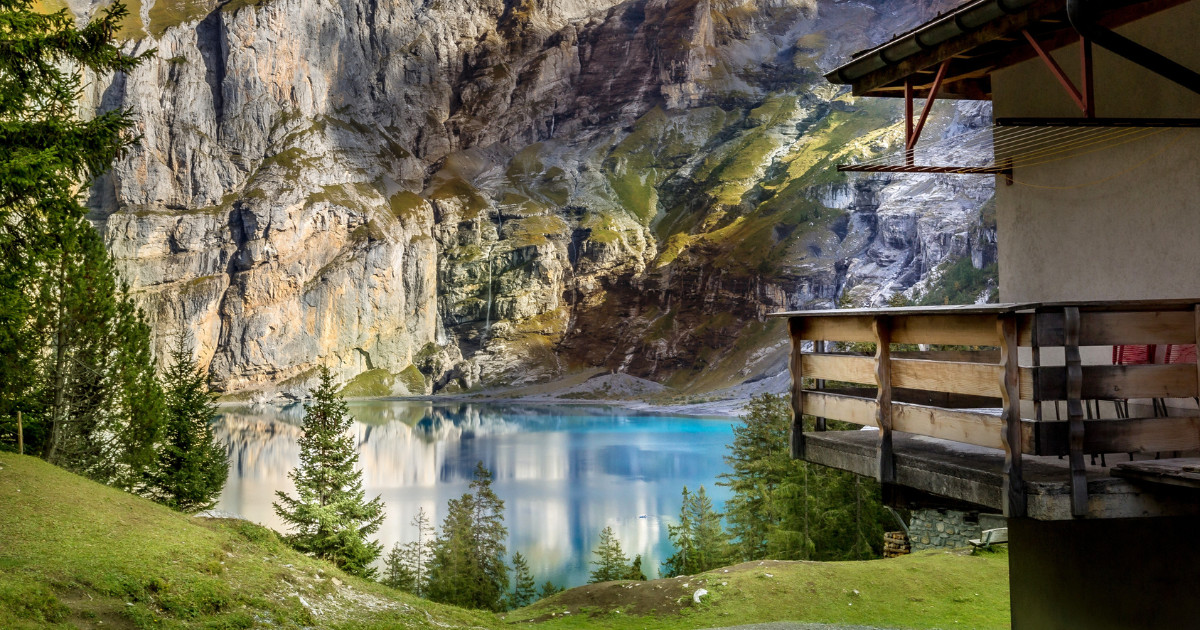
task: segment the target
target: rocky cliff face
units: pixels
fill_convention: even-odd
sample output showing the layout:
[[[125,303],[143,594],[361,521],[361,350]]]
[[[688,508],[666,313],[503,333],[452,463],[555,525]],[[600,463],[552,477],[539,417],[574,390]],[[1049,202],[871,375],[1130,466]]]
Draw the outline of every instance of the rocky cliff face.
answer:
[[[597,366],[693,388],[718,385],[729,377],[724,366],[746,362],[777,330],[762,317],[773,310],[834,303],[845,295],[874,304],[920,284],[947,258],[992,256],[977,210],[990,195],[991,180],[936,177],[849,180],[832,171],[835,163],[897,144],[896,104],[857,100],[825,84],[819,73],[854,51],[945,8],[884,0],[870,3],[811,0],[438,0],[434,1],[294,0],[212,2],[159,1],[140,5],[126,28],[132,50],[158,49],[153,58],[130,75],[96,80],[93,106],[132,108],[143,140],[95,186],[92,213],[165,344],[174,330],[186,330],[217,388],[229,393],[295,394],[304,390],[318,365],[329,365],[357,394],[414,393],[543,380],[575,368]],[[940,108],[934,134],[985,127],[987,110]]]

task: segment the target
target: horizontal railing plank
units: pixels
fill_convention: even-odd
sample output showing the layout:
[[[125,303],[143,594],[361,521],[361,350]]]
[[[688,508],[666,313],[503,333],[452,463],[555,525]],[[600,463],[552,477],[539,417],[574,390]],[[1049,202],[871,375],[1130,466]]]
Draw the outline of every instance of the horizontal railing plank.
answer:
[[[894,359],[914,359],[971,363],[981,363],[998,364],[1000,357],[1000,352],[997,348],[993,350],[940,350],[918,351],[893,351],[890,356]]]
[[[1194,315],[1192,311],[1086,312],[1081,313],[1079,345],[1085,346],[1164,344],[1190,344],[1195,342],[1195,326]],[[1045,347],[1062,346],[1064,342],[1062,313],[1050,313],[1037,314],[1038,345]],[[1019,343],[1024,346],[1032,345],[1031,323],[1034,315],[1021,315]]]
[[[976,411],[955,410],[907,404],[896,404],[893,413],[894,430],[923,435],[997,449],[1003,448],[1002,437],[1002,422],[1000,416]]]
[[[872,327],[873,318],[866,316],[854,317],[799,317],[798,334],[800,339],[851,342],[875,342],[875,337]]]
[[[1001,448],[1001,420],[997,415],[976,411],[955,410],[905,403],[893,403],[893,430],[993,448]],[[867,426],[877,426],[876,419],[877,404],[874,400],[810,390],[805,390],[802,395],[805,412],[812,415]]]
[[[1197,396],[1198,382],[1195,364],[1151,364],[1147,365],[1100,365],[1082,366],[1082,399],[1118,400],[1140,398],[1189,398]],[[1021,399],[1034,400],[1034,379],[1037,379],[1039,400],[1066,400],[1066,369],[1061,366],[1046,366],[1037,368],[1021,368]]]
[[[1151,453],[1200,450],[1200,417],[1164,417],[1160,418],[1145,418],[1093,420],[1085,421],[1084,452],[1088,454],[1115,453]],[[1036,433],[1034,446],[1036,455],[1065,455],[1069,453],[1068,422],[1049,422],[1031,423]]]
[[[965,363],[908,359],[898,360],[893,361],[892,382],[895,387],[910,388],[979,396],[999,396],[1000,380],[1003,370],[1002,366],[977,363]]]
[[[801,359],[802,377],[811,378],[856,383],[875,384],[874,358],[868,357],[833,354],[804,354]]]
[[[806,390],[802,394],[805,413],[815,416],[844,421],[867,426],[877,426],[876,415],[878,407],[875,400],[814,391]]]
[[[892,318],[892,343],[998,346],[1000,342],[997,330],[995,315],[911,315]]]

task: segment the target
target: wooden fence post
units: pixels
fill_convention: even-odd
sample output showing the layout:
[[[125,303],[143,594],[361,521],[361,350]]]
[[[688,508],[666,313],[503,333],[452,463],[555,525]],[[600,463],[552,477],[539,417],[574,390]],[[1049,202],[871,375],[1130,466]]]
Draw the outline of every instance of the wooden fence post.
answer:
[[[24,455],[23,434],[22,412],[18,410],[17,415],[17,428],[18,448],[18,452],[20,455]]]
[[[1081,517],[1086,515],[1088,498],[1086,473],[1083,452],[1085,427],[1082,400],[1082,367],[1079,346],[1081,323],[1079,307],[1065,307],[1064,312],[1064,343],[1066,370],[1066,385],[1068,420],[1069,452],[1069,461],[1071,480],[1071,503],[1073,516]]]
[[[790,434],[790,450],[792,459],[804,459],[805,453],[805,445],[803,427],[802,361],[801,319],[793,316],[789,321],[789,334],[791,346],[790,370],[792,383],[791,392],[791,404],[793,415]]]
[[[877,386],[876,402],[877,406],[876,418],[879,432],[878,457],[878,479],[881,484],[895,484],[896,474],[892,435],[892,395],[890,345],[891,341],[891,318],[887,316],[877,316],[872,325],[876,338],[875,371]]]
[[[996,322],[1001,344],[1001,354],[1000,363],[1002,367],[1000,387],[1002,402],[1002,436],[1005,453],[1003,478],[1004,514],[1009,517],[1023,517],[1026,511],[1026,501],[1021,464],[1022,447],[1019,379],[1017,319],[1016,314],[1008,313],[1000,316]]]

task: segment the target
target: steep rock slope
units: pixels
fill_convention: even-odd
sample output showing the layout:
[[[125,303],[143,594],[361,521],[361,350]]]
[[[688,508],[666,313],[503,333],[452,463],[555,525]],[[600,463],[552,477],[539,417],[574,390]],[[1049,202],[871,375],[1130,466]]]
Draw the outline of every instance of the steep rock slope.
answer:
[[[728,384],[726,370],[772,339],[764,314],[784,308],[834,303],[848,292],[860,302],[879,302],[918,283],[947,258],[990,255],[975,224],[992,182],[941,177],[847,180],[831,170],[836,162],[896,146],[896,104],[853,99],[825,84],[819,72],[858,49],[946,7],[885,0],[870,3],[799,0],[464,1],[273,0],[261,3],[160,0],[139,5],[126,28],[131,50],[158,49],[153,58],[132,74],[95,81],[94,106],[132,108],[143,140],[93,189],[92,213],[165,343],[173,330],[186,329],[215,385],[228,392],[297,393],[307,385],[317,365],[329,364],[356,394],[413,393],[542,380],[580,366],[601,366],[687,387]],[[987,110],[942,108],[932,133],[979,129]]]

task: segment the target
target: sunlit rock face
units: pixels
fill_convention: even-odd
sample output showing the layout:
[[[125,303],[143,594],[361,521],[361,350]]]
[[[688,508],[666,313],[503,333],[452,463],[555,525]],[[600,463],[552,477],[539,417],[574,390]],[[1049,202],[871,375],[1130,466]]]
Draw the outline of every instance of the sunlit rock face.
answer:
[[[897,0],[868,3],[783,0],[432,2],[339,0],[202,3],[146,2],[126,27],[130,51],[157,50],[131,75],[96,79],[87,98],[97,108],[131,108],[142,140],[93,188],[92,214],[156,329],[160,349],[183,327],[215,386],[226,393],[298,394],[311,385],[318,365],[327,365],[359,394],[424,393],[495,383],[539,382],[580,366],[597,366],[680,385],[721,382],[774,332],[763,316],[784,308],[831,304],[856,287],[859,301],[878,302],[913,286],[949,257],[989,258],[986,238],[976,238],[979,205],[990,196],[991,179],[850,180],[831,171],[835,163],[897,146],[897,104],[857,100],[825,83],[820,74],[855,51],[948,7],[950,0],[917,7]],[[979,123],[988,112],[937,107],[930,134]]]

